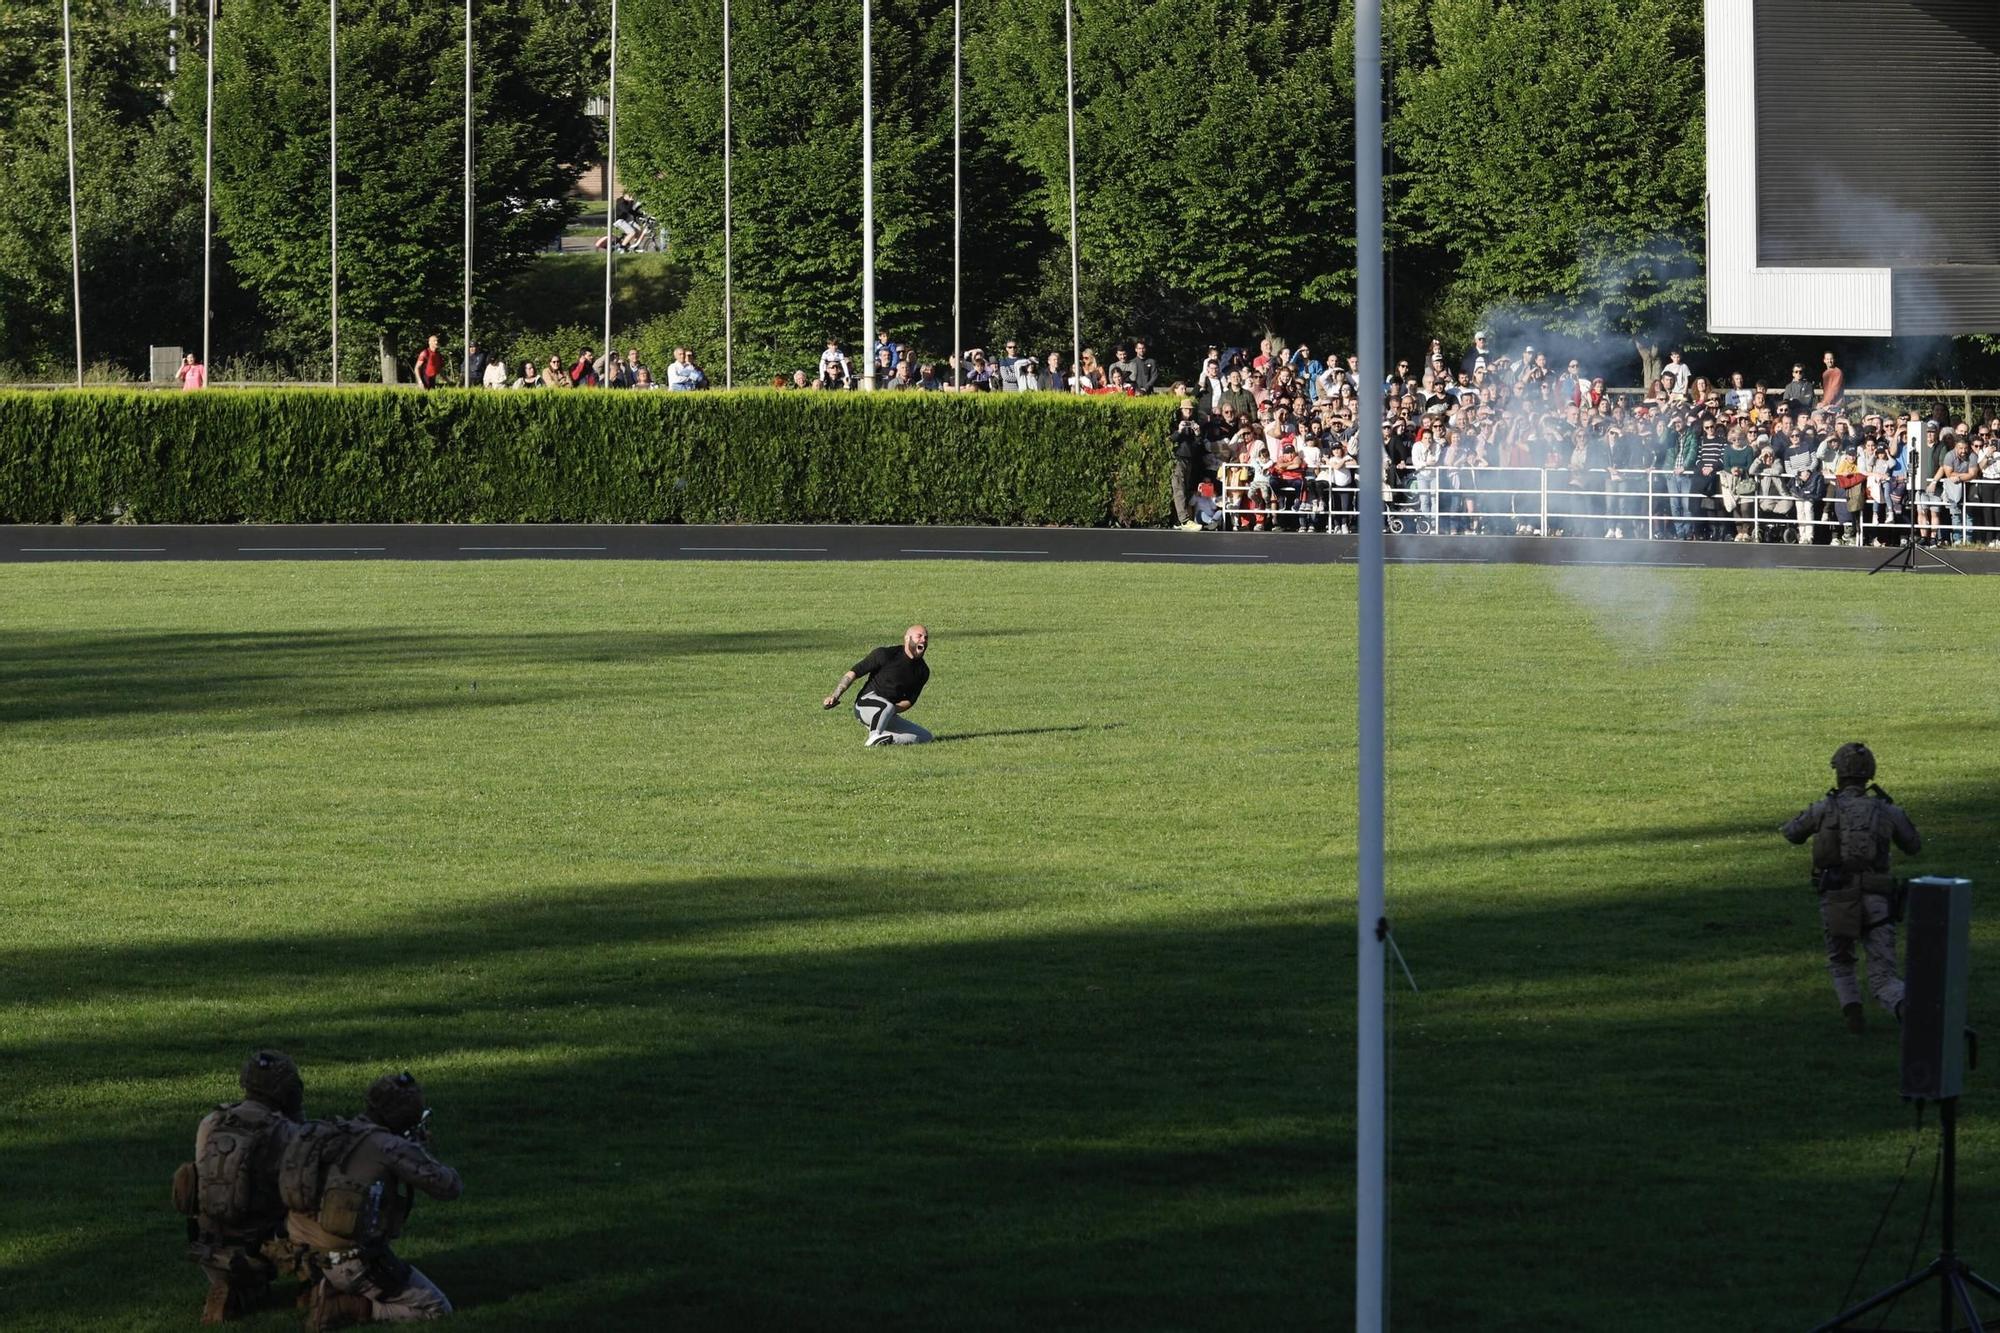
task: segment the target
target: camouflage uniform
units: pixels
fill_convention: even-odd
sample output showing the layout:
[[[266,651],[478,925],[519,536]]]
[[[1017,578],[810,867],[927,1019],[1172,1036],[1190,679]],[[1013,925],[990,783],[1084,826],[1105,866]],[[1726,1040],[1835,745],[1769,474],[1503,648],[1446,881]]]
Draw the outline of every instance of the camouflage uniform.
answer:
[[[284,1236],[284,1209],[277,1193],[278,1162],[302,1115],[303,1086],[294,1063],[280,1051],[257,1051],[239,1075],[246,1099],[217,1107],[200,1121],[195,1140],[195,1158],[176,1179],[176,1197],[189,1217],[189,1256],[201,1267],[210,1284],[201,1322],[212,1325],[249,1312],[262,1302],[270,1283],[285,1275],[312,1280],[305,1253]]]
[[[421,1092],[407,1074],[380,1080],[371,1088],[367,1112],[354,1120],[333,1122],[335,1131],[356,1136],[325,1173],[324,1194],[359,1200],[352,1231],[330,1229],[331,1214],[324,1205],[316,1214],[292,1209],[285,1220],[291,1240],[309,1249],[325,1281],[317,1300],[330,1314],[316,1315],[316,1327],[335,1327],[345,1317],[381,1321],[432,1319],[452,1312],[451,1302],[424,1274],[396,1256],[389,1244],[401,1235],[417,1191],[448,1202],[463,1193],[459,1173],[433,1158],[420,1138]]]
[[[1921,849],[1921,837],[1907,813],[1869,780],[1875,775],[1874,758],[1864,745],[1849,743],[1836,752],[1833,762],[1839,785],[1781,827],[1781,833],[1794,845],[1814,841],[1813,878],[1818,889],[1828,969],[1849,1030],[1858,1033],[1865,1029],[1854,947],[1858,938],[1864,943],[1870,990],[1879,1004],[1899,1015],[1905,987],[1897,971],[1895,923],[1900,919],[1900,883],[1889,873],[1892,847],[1913,855]]]

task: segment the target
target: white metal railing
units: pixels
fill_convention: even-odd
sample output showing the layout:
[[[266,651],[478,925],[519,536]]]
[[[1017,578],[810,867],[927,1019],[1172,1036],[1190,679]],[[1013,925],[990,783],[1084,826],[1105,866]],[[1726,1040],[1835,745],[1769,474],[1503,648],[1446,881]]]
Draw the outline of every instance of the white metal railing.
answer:
[[[1420,469],[1385,490],[1389,531],[1418,533],[1766,541],[1899,543],[1911,529],[1958,544],[2000,542],[2000,479],[1966,482],[1957,501],[1919,489],[1913,517],[1903,479],[1875,474],[1846,489],[1829,481],[1819,499],[1794,496],[1790,474],[1754,477],[1755,490],[1708,494],[1695,489],[1705,478],[1687,472],[1591,470],[1580,478],[1564,468],[1441,468]],[[1254,470],[1247,464],[1224,464],[1219,470],[1218,509],[1228,530],[1353,531],[1358,507],[1358,486],[1336,484],[1326,468],[1294,481],[1270,477],[1253,486]]]

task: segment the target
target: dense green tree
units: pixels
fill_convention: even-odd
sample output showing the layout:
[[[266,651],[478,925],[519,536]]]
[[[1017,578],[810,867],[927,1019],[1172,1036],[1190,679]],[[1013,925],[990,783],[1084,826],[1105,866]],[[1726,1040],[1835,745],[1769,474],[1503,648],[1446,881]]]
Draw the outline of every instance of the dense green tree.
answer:
[[[142,369],[147,344],[177,342],[197,315],[199,205],[189,189],[186,162],[165,115],[169,20],[163,9],[129,0],[80,0],[72,6],[78,211],[78,235],[86,361]],[[0,10],[0,228],[0,361],[34,376],[68,377],[74,357],[68,173],[60,3],[31,0]]]
[[[860,7],[844,0],[741,0],[733,5],[733,282],[739,371],[753,379],[813,365],[826,336],[857,343],[861,327]],[[873,13],[877,326],[926,352],[941,353],[951,345],[951,10],[922,0],[879,0]],[[673,231],[675,256],[705,278],[719,281],[723,260],[721,22],[720,0],[630,0],[622,7],[619,144],[622,176]],[[976,342],[984,313],[1032,274],[1033,261],[1008,200],[1019,179],[975,125],[968,125],[965,165],[964,261],[966,338]]]
[[[463,30],[461,9],[406,0],[348,0],[340,9],[340,303],[343,355],[369,341],[405,362],[425,333],[457,329],[461,294]],[[323,347],[329,312],[328,83],[327,12],[275,0],[233,0],[217,26],[216,221],[234,267],[278,322],[280,338],[294,348]],[[576,213],[568,189],[595,140],[582,110],[593,81],[576,24],[591,11],[512,0],[481,0],[475,34],[475,301],[519,271]],[[190,136],[200,135],[199,94],[180,98]],[[199,70],[190,70],[184,87],[198,87]]]
[[[1352,20],[1331,0],[1085,0],[1075,8],[1078,230],[1082,266],[1134,311],[1191,310],[1220,323],[1273,331],[1302,317],[1315,321],[1352,302]],[[1068,197],[1063,10],[1038,0],[997,0],[984,9],[975,60],[981,100],[1015,157],[1037,181],[1034,202],[1051,228],[1068,237]]]
[[[1402,72],[1394,137],[1399,160],[1397,219],[1413,240],[1441,248],[1454,268],[1442,308],[1449,332],[1460,334],[1496,315],[1578,336],[1631,338],[1650,378],[1663,350],[1701,326],[1700,267],[1704,149],[1699,9],[1676,0],[1431,0],[1434,60]]]

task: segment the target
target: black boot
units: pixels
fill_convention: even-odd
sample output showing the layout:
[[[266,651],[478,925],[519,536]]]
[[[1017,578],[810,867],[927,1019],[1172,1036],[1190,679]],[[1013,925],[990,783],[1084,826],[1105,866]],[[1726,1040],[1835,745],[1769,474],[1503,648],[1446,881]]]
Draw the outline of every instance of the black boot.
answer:
[[[1849,1033],[1858,1035],[1865,1032],[1866,1026],[1863,1006],[1858,1002],[1851,1002],[1844,1005],[1842,1011],[1845,1026]]]

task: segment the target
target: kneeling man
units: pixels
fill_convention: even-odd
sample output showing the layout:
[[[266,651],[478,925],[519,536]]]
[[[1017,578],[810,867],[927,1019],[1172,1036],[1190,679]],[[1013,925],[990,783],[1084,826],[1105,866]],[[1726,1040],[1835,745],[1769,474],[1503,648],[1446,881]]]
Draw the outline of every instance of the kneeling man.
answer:
[[[843,675],[834,693],[823,699],[823,709],[834,709],[849,686],[859,679],[864,681],[854,705],[855,716],[870,731],[864,745],[919,744],[933,740],[932,733],[902,716],[913,708],[928,680],[930,672],[925,657],[929,635],[925,625],[909,626],[900,645],[887,645],[874,650]]]

